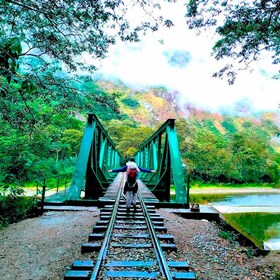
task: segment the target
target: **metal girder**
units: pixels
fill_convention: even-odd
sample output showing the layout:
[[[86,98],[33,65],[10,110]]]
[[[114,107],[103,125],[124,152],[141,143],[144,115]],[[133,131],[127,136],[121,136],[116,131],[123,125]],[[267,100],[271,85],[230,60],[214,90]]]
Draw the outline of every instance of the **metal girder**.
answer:
[[[170,187],[173,182],[176,196],[175,201],[178,203],[184,203],[188,204],[186,190],[186,186],[184,178],[184,172],[180,155],[178,140],[176,132],[175,123],[175,119],[168,119],[153,135],[142,144],[135,156],[136,162],[142,167],[152,169],[156,169],[157,173],[147,173],[141,175],[141,179],[161,201],[170,201]]]
[[[67,200],[75,200],[80,198],[81,191],[85,189],[85,198],[98,199],[109,186],[110,177],[107,171],[109,169],[115,168],[120,165],[120,161],[121,157],[119,153],[116,149],[114,143],[110,138],[106,131],[94,114],[89,114],[81,145],[76,164],[71,185],[67,192]]]
[[[71,185],[67,192],[67,200],[75,200],[80,198],[81,191],[85,189],[85,198],[92,199],[98,199],[107,189],[115,174],[108,173],[107,170],[119,167],[122,157],[116,149],[114,143],[110,138],[106,131],[94,114],[89,114],[75,168]],[[174,119],[169,119],[148,139],[141,145],[135,156],[135,160],[139,166],[150,169],[156,169],[157,173],[141,173],[141,179],[157,197],[161,201],[170,201],[170,186],[174,183],[176,196],[175,202],[188,204],[186,192],[187,187],[184,180],[184,174],[180,154]]]

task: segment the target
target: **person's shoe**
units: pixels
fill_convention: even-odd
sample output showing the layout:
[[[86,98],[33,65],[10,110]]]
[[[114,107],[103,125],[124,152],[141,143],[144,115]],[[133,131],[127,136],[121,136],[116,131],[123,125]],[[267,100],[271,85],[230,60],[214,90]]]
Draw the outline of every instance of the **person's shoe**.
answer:
[[[126,212],[129,212],[130,210],[130,208],[126,208]]]

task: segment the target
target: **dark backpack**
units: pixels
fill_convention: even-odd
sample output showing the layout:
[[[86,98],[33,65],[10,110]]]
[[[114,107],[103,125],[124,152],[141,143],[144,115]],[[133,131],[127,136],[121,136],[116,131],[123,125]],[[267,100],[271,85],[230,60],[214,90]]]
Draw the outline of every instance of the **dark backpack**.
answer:
[[[136,168],[132,168],[128,167],[127,170],[127,179],[128,185],[135,184],[136,182],[138,171]]]

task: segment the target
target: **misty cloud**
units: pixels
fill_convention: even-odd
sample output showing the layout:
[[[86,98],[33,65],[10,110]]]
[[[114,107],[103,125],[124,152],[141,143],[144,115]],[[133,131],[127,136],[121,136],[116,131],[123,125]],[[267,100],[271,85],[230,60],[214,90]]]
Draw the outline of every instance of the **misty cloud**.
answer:
[[[180,102],[191,104],[196,107],[214,112],[232,112],[232,114],[242,114],[241,107],[236,105],[244,103],[251,105],[247,109],[251,111],[279,111],[279,80],[273,80],[269,78],[278,70],[277,65],[272,65],[270,59],[261,60],[251,66],[254,71],[240,71],[234,85],[230,85],[224,80],[213,78],[212,74],[222,68],[227,61],[217,61],[211,54],[215,38],[210,34],[203,33],[197,36],[195,32],[186,28],[184,1],[177,1],[177,5],[167,6],[166,12],[169,18],[171,11],[174,16],[171,18],[175,26],[169,29],[164,29],[162,33],[147,34],[142,41],[131,45],[126,42],[119,42],[110,48],[108,55],[102,62],[99,72],[112,81],[120,81],[129,86],[138,87],[164,86],[169,90],[175,90],[181,94]],[[158,38],[163,40],[160,44]]]
[[[171,66],[176,67],[183,68],[187,67],[191,60],[191,54],[187,51],[181,50],[177,50],[175,51],[165,51],[163,54],[167,59],[168,64]]]

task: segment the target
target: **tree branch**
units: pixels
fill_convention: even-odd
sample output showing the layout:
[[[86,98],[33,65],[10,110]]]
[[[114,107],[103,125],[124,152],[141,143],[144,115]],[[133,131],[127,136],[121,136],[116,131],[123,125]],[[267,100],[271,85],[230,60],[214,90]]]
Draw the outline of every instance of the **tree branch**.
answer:
[[[39,13],[46,14],[47,14],[47,13],[35,7],[36,8],[29,6],[28,6],[22,3],[13,1],[11,0],[6,0],[7,3],[8,1],[8,3],[20,6],[29,10],[32,10]]]

